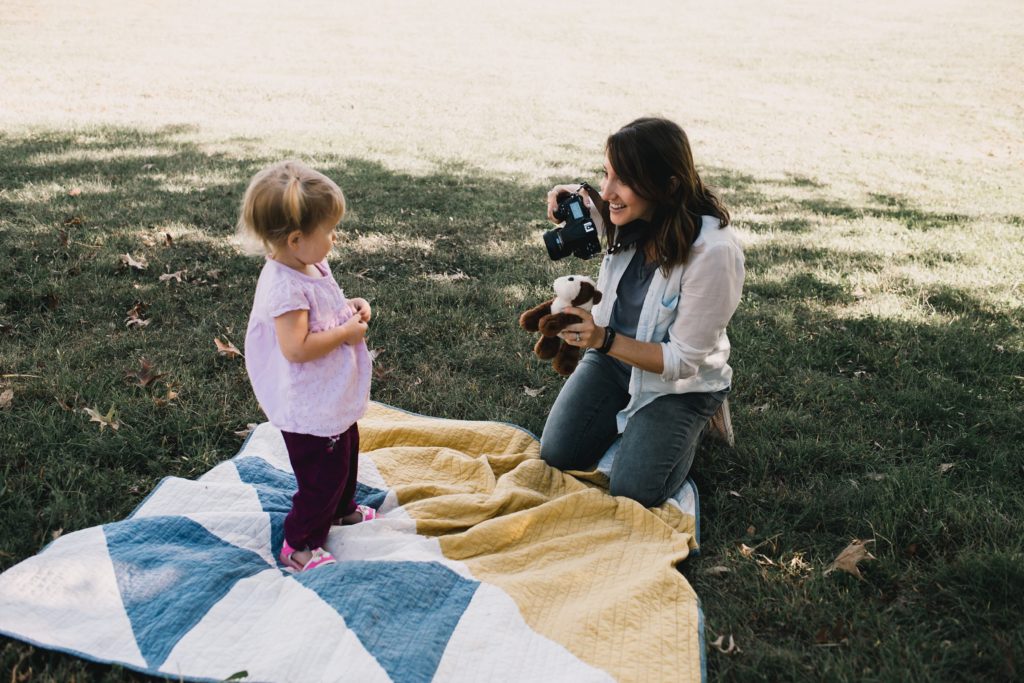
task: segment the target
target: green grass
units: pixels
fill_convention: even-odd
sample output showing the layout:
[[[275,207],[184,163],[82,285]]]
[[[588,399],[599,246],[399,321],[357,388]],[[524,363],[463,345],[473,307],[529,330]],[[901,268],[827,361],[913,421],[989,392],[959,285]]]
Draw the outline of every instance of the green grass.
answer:
[[[506,5],[377,3],[371,13],[343,3],[317,4],[317,21],[255,1],[245,14],[210,3],[174,4],[161,13],[114,1],[84,10],[58,3],[15,3],[0,20],[0,87],[0,391],[13,390],[12,407],[0,411],[0,571],[35,553],[58,534],[124,518],[164,476],[195,477],[236,452],[244,425],[261,420],[240,360],[217,355],[214,337],[241,345],[259,261],[243,255],[230,242],[240,197],[252,172],[271,160],[297,155],[339,180],[351,204],[334,269],[345,289],[374,303],[375,399],[431,416],[513,422],[537,433],[562,381],[530,354],[532,340],[515,326],[518,313],[546,297],[553,277],[573,270],[595,274],[596,262],[548,262],[541,244],[544,191],[558,180],[596,177],[603,136],[637,115],[662,112],[688,128],[706,181],[722,191],[746,244],[748,276],[743,302],[732,324],[736,449],[702,446],[694,472],[701,490],[702,554],[681,567],[702,600],[709,641],[732,634],[742,653],[707,652],[711,680],[1015,680],[1024,668],[1024,495],[1024,283],[1024,195],[1021,88],[1012,66],[1024,60],[1024,18],[1015,4],[803,4],[772,11],[750,1],[715,7],[652,6],[618,18],[611,2],[571,19],[584,38],[570,39],[546,2]],[[16,680],[138,680],[146,677],[5,641],[0,646],[0,671]],[[825,569],[853,537],[873,541],[862,579]],[[145,388],[129,379],[145,357],[163,376]],[[82,409],[114,410],[121,429],[101,429]],[[125,252],[149,262],[144,272],[127,269],[119,259]],[[147,327],[127,328],[128,311],[139,305]],[[265,53],[266,44],[304,47]],[[158,280],[184,269],[183,282]]]

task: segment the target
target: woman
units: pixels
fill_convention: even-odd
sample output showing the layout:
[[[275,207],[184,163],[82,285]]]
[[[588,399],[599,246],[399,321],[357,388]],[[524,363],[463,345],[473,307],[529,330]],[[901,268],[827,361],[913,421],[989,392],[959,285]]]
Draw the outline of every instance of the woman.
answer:
[[[661,504],[685,482],[704,426],[724,402],[731,386],[730,345],[725,329],[740,300],[744,274],[744,258],[737,235],[729,225],[729,213],[716,195],[704,186],[694,166],[687,136],[677,124],[661,118],[640,118],[608,137],[600,196],[592,195],[589,204],[609,247],[599,272],[598,287],[604,296],[591,313],[571,307],[565,310],[583,319],[559,334],[568,344],[588,350],[554,402],[541,437],[541,458],[559,469],[591,469],[620,434],[622,438],[610,476],[610,494],[628,496],[649,507]],[[548,217],[552,220],[559,196],[578,188],[574,185],[559,185],[548,193]]]

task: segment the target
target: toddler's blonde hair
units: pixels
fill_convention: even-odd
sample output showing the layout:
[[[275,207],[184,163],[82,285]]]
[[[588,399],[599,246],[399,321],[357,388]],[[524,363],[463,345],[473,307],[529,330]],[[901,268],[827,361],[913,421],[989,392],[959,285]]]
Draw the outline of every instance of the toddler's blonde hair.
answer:
[[[258,172],[251,181],[243,198],[238,225],[239,236],[258,238],[268,250],[283,243],[289,234],[296,230],[308,234],[330,222],[332,226],[343,218],[346,207],[344,195],[338,185],[328,177],[297,160],[286,160],[272,165]]]

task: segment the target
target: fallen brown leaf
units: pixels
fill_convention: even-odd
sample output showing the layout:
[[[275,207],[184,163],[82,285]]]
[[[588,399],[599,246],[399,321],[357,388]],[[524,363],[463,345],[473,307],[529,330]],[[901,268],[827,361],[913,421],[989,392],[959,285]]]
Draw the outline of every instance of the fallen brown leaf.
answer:
[[[832,626],[826,625],[821,627],[815,634],[815,644],[825,646],[833,646],[843,644],[849,642],[849,626],[842,617],[838,617]]]
[[[755,549],[750,547],[745,544],[741,543],[740,546],[740,552],[742,556],[749,558],[753,556]]]
[[[243,357],[241,352],[231,343],[221,341],[220,338],[215,338],[214,340],[218,353],[229,358]]]
[[[169,233],[164,233],[164,245],[168,247],[173,246],[173,236]]]
[[[117,431],[122,424],[114,417],[116,409],[112,405],[106,416],[102,415],[99,411],[92,408],[83,408],[83,412],[90,416],[90,421],[99,423],[101,432],[108,426],[113,430]]]
[[[165,373],[157,372],[152,364],[146,358],[140,358],[141,368],[136,371],[127,371],[126,376],[134,381],[134,383],[143,388],[147,387],[161,377],[165,376]]]
[[[736,643],[732,635],[729,635],[727,643],[726,645],[725,636],[720,635],[717,639],[711,642],[710,645],[723,654],[740,654],[742,651]]]
[[[63,528],[59,528],[51,532],[51,539],[55,541],[56,540],[61,536],[63,532]]]
[[[248,437],[257,426],[257,423],[248,423],[245,429],[233,432],[234,434],[244,439]]]
[[[0,395],[0,410],[5,410],[11,408],[13,400],[14,394],[13,389],[5,389]]]
[[[948,472],[956,466],[955,463],[944,463],[940,464],[938,468],[940,473],[944,474]]]
[[[138,302],[127,312],[127,316],[125,320],[125,325],[130,328],[135,327],[146,327],[151,321],[141,318],[147,305]]]
[[[159,276],[159,282],[168,282],[174,280],[179,283],[183,282],[182,277],[188,270],[180,270],[173,273],[166,273]]]
[[[82,187],[75,187],[68,191],[68,196],[75,197],[82,195]]]
[[[702,570],[701,573],[706,575],[717,576],[721,576],[732,571],[726,566],[719,565],[717,566],[713,566]]]
[[[873,560],[877,559],[867,550],[867,544],[873,543],[873,540],[863,541],[859,539],[854,539],[836,558],[823,573],[826,575],[836,570],[844,571],[851,574],[862,581],[863,577],[857,565],[862,561]]]
[[[780,559],[780,563],[790,574],[799,575],[810,572],[812,568],[811,565],[804,560],[802,553],[796,553],[788,562],[782,563]]]
[[[155,404],[159,407],[163,407],[170,404],[174,400],[180,395],[174,390],[168,389],[167,395],[164,397],[158,397],[154,398]]]
[[[136,259],[128,253],[126,253],[120,256],[121,262],[130,268],[138,270],[144,270],[147,266],[147,260],[141,256],[137,259]]]
[[[544,387],[539,388],[535,389],[524,385],[523,387],[525,394],[531,397],[536,397],[540,395],[544,391]]]

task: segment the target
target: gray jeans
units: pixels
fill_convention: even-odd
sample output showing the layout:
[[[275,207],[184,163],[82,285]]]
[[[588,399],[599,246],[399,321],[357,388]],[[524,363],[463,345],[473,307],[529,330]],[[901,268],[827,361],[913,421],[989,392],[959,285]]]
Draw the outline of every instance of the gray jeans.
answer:
[[[728,395],[729,388],[717,392],[662,395],[634,414],[627,424],[610,474],[610,494],[630,497],[647,507],[659,506],[682,485],[688,475],[704,427]],[[628,402],[630,397],[621,372],[613,359],[593,351],[588,351],[557,397],[546,421],[541,439],[541,459],[557,469],[584,470],[592,469],[617,437],[616,415]]]

